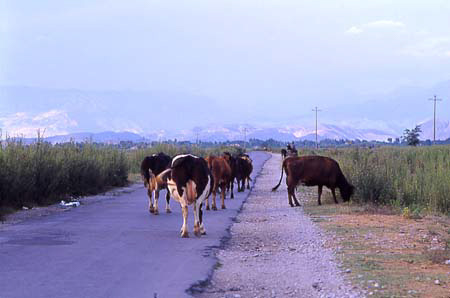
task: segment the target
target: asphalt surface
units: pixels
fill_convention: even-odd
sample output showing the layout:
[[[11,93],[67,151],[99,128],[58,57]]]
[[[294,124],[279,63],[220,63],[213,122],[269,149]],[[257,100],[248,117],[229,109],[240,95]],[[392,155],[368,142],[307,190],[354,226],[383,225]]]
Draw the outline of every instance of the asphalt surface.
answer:
[[[193,284],[206,278],[212,271],[215,261],[211,248],[219,247],[223,238],[228,236],[228,230],[249,193],[235,193],[235,200],[226,199],[227,210],[205,211],[204,220],[207,235],[200,238],[195,237],[193,233],[193,216],[192,207],[189,208],[189,226],[190,238],[186,239],[181,238],[179,233],[182,222],[180,205],[171,199],[172,214],[165,214],[165,193],[160,194],[160,215],[154,216],[147,211],[147,196],[144,187],[139,187],[136,191],[82,206],[66,212],[60,212],[14,224],[0,224],[0,297],[162,297],[188,297],[186,290]],[[255,152],[250,154],[253,160],[254,170],[252,174],[253,181],[270,155],[262,152]]]

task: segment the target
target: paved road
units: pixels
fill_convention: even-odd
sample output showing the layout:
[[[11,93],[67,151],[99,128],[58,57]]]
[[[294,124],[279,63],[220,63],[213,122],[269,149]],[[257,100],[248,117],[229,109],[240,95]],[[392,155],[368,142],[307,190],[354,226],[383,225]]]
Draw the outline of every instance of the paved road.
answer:
[[[180,297],[189,296],[184,292],[192,284],[207,277],[211,271],[215,261],[208,248],[220,245],[220,240],[227,235],[227,231],[249,191],[236,195],[234,200],[226,199],[227,210],[214,212],[209,210],[204,216],[205,227],[208,234],[200,239],[193,236],[193,212],[189,210],[189,228],[191,239],[182,239],[179,235],[182,219],[179,204],[172,200],[172,214],[162,213],[158,216],[151,215],[146,211],[147,205],[146,193],[142,187],[132,193],[80,207],[67,212],[58,213],[12,225],[0,225],[0,297],[163,297]],[[254,164],[253,180],[269,157],[266,153],[256,152],[251,154]],[[165,201],[159,206],[164,212]]]

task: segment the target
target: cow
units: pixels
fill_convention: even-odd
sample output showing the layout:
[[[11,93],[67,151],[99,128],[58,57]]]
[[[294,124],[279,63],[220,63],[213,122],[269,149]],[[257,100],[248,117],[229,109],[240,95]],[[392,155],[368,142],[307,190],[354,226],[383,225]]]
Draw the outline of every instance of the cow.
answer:
[[[284,160],[287,156],[287,150],[283,148],[282,150],[281,148],[281,152],[282,160]]]
[[[248,154],[241,154],[236,157],[236,178],[238,186],[238,192],[243,192],[245,189],[245,184],[247,184],[247,188],[250,189],[250,180],[251,182],[250,174],[252,173],[253,169],[252,161]]]
[[[214,183],[212,189],[212,200],[211,198],[212,203],[211,210],[217,210],[216,203],[216,195],[220,187],[221,199],[221,208],[226,210],[225,201],[225,195],[227,186],[229,185],[232,177],[232,172],[231,168],[228,163],[224,157],[210,156],[206,158],[209,168],[214,179]],[[206,200],[206,210],[210,210],[209,205],[209,197]]]
[[[171,161],[171,157],[161,152],[158,154],[154,154],[150,156],[145,157],[141,164],[141,175],[144,182],[144,185],[147,190],[149,201],[149,212],[155,215],[159,214],[158,206],[159,192],[163,189],[167,189],[166,183],[158,184],[155,177],[165,170],[170,167]],[[170,195],[167,190],[166,197],[166,212],[171,214],[170,203]],[[152,199],[154,192],[154,204]]]
[[[299,206],[300,205],[295,195],[295,188],[300,184],[307,186],[318,186],[318,205],[321,205],[321,197],[323,185],[327,187],[331,190],[336,205],[338,202],[336,198],[335,189],[339,188],[343,201],[349,201],[354,191],[354,186],[349,183],[343,174],[338,163],[334,160],[330,158],[321,156],[303,156],[299,157],[288,157],[283,161],[280,182],[271,190],[275,192],[280,185],[283,177],[283,171],[286,172],[286,181],[288,192],[288,199],[290,207]]]
[[[227,190],[231,192],[230,198],[233,199],[234,197],[234,181],[236,177],[237,168],[236,161],[236,157],[231,155],[229,152],[223,152],[223,156],[228,163],[231,169],[231,178],[229,183],[227,187]]]
[[[162,172],[157,177],[158,183],[167,183],[169,191],[173,198],[180,203],[182,209],[183,223],[180,231],[181,237],[185,238],[189,237],[187,224],[188,214],[188,205],[193,205],[194,213],[194,234],[198,237],[207,234],[203,224],[203,218],[202,205],[204,200],[210,195],[214,179],[212,176],[207,163],[203,158],[188,154],[174,156],[170,168]]]

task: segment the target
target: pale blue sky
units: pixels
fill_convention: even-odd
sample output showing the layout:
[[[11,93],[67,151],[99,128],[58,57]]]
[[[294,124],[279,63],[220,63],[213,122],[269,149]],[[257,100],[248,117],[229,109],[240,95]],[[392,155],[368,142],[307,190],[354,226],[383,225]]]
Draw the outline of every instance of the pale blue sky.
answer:
[[[450,1],[441,0],[419,1],[301,1],[263,0],[191,1],[154,1],[132,0],[126,1],[0,0],[0,85],[90,90],[155,90],[202,96],[222,106],[230,105],[253,111],[247,120],[256,122],[275,121],[281,116],[271,118],[266,116],[280,107],[279,102],[290,107],[287,118],[299,115],[305,117],[316,104],[331,111],[335,106],[359,104],[407,86],[428,88],[450,79]],[[324,113],[323,117],[329,121],[337,120],[336,115]],[[377,117],[370,113],[359,118],[377,121]],[[224,115],[222,119],[218,115],[217,122],[231,122]],[[449,101],[449,93],[440,95]]]

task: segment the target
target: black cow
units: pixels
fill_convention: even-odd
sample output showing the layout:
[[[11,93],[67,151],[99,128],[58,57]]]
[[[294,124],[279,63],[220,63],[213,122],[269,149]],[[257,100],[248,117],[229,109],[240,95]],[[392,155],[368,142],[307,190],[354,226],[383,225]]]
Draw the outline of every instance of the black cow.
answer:
[[[170,167],[171,161],[171,157],[161,152],[158,154],[154,154],[150,156],[145,157],[141,164],[141,175],[143,179],[144,183],[149,199],[149,212],[158,215],[159,213],[158,206],[159,192],[163,189],[167,189],[167,185],[165,183],[159,184],[157,183],[156,176],[165,170]],[[170,205],[170,195],[168,190],[166,196],[166,212],[171,214]],[[152,199],[153,195],[154,191],[154,204]]]
[[[236,157],[236,178],[238,186],[238,192],[243,192],[245,189],[245,185],[247,182],[247,188],[250,189],[250,180],[251,182],[250,174],[252,173],[253,169],[252,161],[248,154],[241,154]]]

